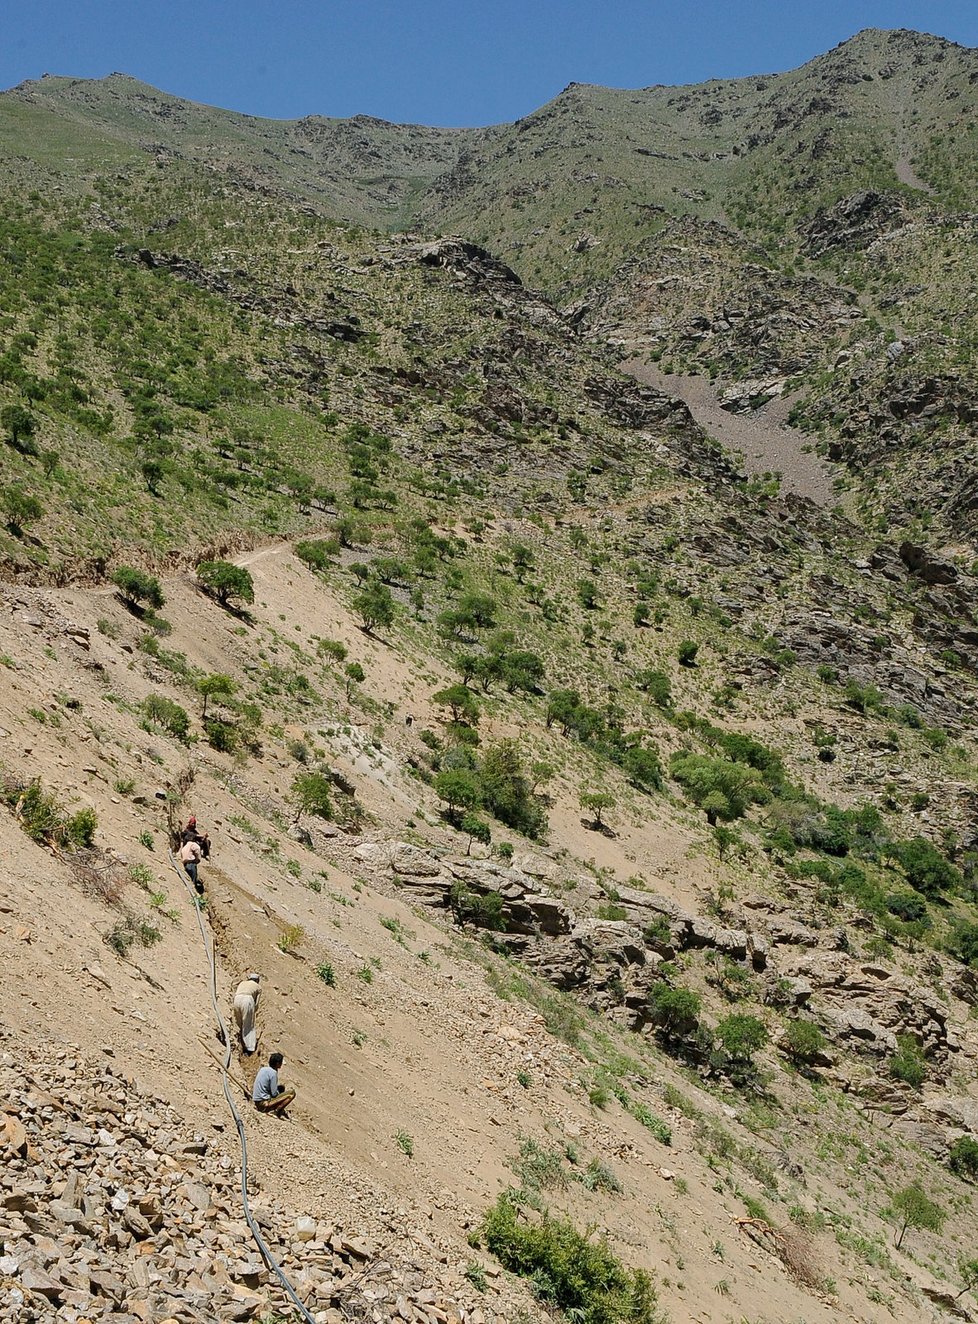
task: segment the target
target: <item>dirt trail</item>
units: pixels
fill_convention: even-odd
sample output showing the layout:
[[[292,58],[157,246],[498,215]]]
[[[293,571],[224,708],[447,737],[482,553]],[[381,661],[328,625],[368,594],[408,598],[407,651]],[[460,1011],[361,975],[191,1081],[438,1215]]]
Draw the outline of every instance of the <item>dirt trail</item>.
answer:
[[[782,491],[806,497],[819,506],[832,506],[840,500],[834,489],[832,468],[816,454],[802,449],[812,443],[808,437],[787,425],[788,401],[775,400],[749,415],[733,414],[723,408],[716,392],[707,377],[664,373],[660,368],[641,359],[634,359],[621,364],[622,369],[642,383],[682,399],[700,425],[726,448],[743,453],[745,470],[753,476],[773,471],[782,475]]]

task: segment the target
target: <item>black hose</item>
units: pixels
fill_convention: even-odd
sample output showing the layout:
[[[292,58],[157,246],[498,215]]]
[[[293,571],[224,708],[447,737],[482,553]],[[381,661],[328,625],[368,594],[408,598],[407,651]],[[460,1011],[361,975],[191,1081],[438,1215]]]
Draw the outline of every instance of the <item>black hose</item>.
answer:
[[[216,966],[213,939],[209,940],[197,894],[192,891],[188,876],[180,867],[172,852],[168,850],[169,859],[185,886],[193,902],[203,946],[209,962],[210,976],[209,990],[216,1023],[223,1039],[225,1053],[222,1065],[222,1082],[224,1094],[236,1126],[241,1152],[241,1199],[245,1219],[265,1262],[278,1278],[284,1290],[307,1324],[316,1324],[314,1318],[299,1298],[289,1279],[269,1248],[251,1211],[247,1189],[248,1160],[246,1135],[242,1118],[236,1106],[229,1085],[229,1073],[232,1055],[231,1036],[220,1009],[216,989]]]

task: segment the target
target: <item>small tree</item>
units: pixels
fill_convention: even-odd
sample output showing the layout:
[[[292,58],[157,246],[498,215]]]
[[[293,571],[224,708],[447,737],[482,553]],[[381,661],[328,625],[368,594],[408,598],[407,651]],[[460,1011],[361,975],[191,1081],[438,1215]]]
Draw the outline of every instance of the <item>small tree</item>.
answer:
[[[348,703],[352,697],[353,686],[364,683],[366,676],[364,668],[359,662],[351,662],[344,669],[346,696]]]
[[[963,1259],[959,1261],[958,1267],[964,1286],[955,1294],[955,1300],[969,1291],[974,1292],[978,1289],[978,1259]]]
[[[461,831],[467,834],[469,839],[466,850],[466,855],[470,855],[472,842],[477,840],[480,844],[488,846],[491,841],[491,831],[489,826],[483,819],[472,813],[465,813],[459,825]]]
[[[910,1228],[936,1232],[940,1232],[946,1217],[944,1210],[937,1204],[931,1200],[917,1181],[900,1190],[893,1198],[891,1208],[899,1229],[895,1239],[895,1248],[900,1249],[906,1231]]]
[[[827,1040],[815,1022],[810,1020],[799,1019],[790,1022],[784,1034],[783,1047],[786,1054],[796,1064],[809,1065],[818,1058],[827,1045]]]
[[[471,770],[463,768],[441,770],[435,778],[434,787],[438,797],[447,803],[449,818],[457,818],[459,809],[470,811],[479,808],[482,802],[482,792],[477,775]]]
[[[203,700],[201,716],[201,721],[206,720],[209,699],[224,699],[231,698],[237,690],[237,684],[231,677],[220,673],[215,673],[204,677],[196,682],[196,688]]]
[[[962,1177],[972,1180],[978,1179],[978,1141],[969,1136],[960,1136],[951,1145],[949,1153],[949,1167],[953,1172]]]
[[[481,711],[479,703],[474,694],[463,684],[454,684],[432,695],[432,702],[437,706],[448,709],[453,722],[474,725],[478,723]]]
[[[331,786],[330,779],[320,772],[308,771],[298,773],[294,778],[291,789],[291,797],[296,807],[295,822],[297,825],[303,812],[328,820],[332,815]]]
[[[144,605],[156,610],[162,607],[166,600],[158,580],[144,571],[128,566],[119,566],[111,577],[111,581],[117,588],[126,606],[131,610],[137,610]]]
[[[230,607],[232,599],[239,599],[245,603],[251,604],[254,600],[254,588],[252,576],[246,568],[236,566],[228,561],[203,561],[196,566],[197,577],[206,591],[213,595],[222,607]]]
[[[26,527],[40,519],[44,513],[44,508],[38,499],[24,490],[21,486],[14,484],[4,490],[2,497],[2,506],[10,529],[16,536],[20,536]]]
[[[684,666],[691,667],[695,665],[699,646],[696,642],[689,640],[685,640],[680,643],[677,654],[680,664]]]
[[[298,542],[295,546],[295,553],[308,567],[316,571],[324,572],[329,569],[332,561],[339,553],[339,540],[335,538],[325,539],[305,540]]]
[[[515,544],[512,549],[512,561],[514,573],[518,582],[522,582],[526,572],[534,568],[535,562],[534,554],[530,548],[523,544]]]
[[[343,663],[348,655],[347,647],[340,641],[331,639],[321,639],[317,646],[318,653],[332,661],[339,663]]]
[[[10,444],[15,448],[27,454],[36,454],[36,449],[32,442],[36,429],[36,423],[34,417],[27,408],[19,404],[12,404],[5,407],[0,412],[0,422],[7,432]]]
[[[652,985],[649,995],[649,1010],[664,1039],[668,1041],[678,1041],[688,1037],[696,1031],[702,1002],[698,994],[690,990],[674,987],[662,980]]]
[[[715,1033],[717,1038],[731,1058],[738,1062],[750,1064],[754,1054],[768,1042],[768,1033],[763,1023],[751,1014],[735,1013],[723,1019],[717,1024]]]
[[[394,600],[389,588],[378,582],[368,582],[360,593],[355,596],[352,603],[353,608],[360,617],[364,632],[371,635],[377,627],[389,627],[394,620],[395,608]]]
[[[606,792],[588,792],[582,790],[579,796],[579,802],[582,809],[591,813],[593,826],[600,828],[605,826],[602,815],[605,811],[615,808],[616,800],[614,796]]]

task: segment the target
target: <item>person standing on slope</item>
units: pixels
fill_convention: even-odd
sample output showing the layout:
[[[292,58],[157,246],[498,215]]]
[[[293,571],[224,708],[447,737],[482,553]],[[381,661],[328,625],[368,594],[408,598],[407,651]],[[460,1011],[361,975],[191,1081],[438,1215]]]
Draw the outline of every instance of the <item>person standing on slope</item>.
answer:
[[[234,1018],[239,1031],[244,1052],[249,1055],[256,1051],[258,1039],[256,1025],[257,1004],[260,996],[260,974],[251,972],[238,986],[235,992],[233,1003]]]

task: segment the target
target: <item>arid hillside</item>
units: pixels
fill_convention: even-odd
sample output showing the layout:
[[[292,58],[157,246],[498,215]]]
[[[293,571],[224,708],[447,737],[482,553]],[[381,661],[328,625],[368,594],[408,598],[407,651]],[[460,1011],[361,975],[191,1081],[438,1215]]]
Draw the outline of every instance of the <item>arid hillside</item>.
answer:
[[[276,125],[175,100],[122,76],[25,84],[0,98],[0,657],[0,1154],[0,1322],[182,1324],[229,1320],[435,1324],[917,1321],[974,1316],[978,1124],[978,621],[975,617],[972,134],[964,109],[975,53],[917,34],[867,32],[790,75],[631,93],[575,87],[521,124],[465,132],[321,119]],[[218,1012],[248,972],[261,974],[259,1053],[233,1051],[229,1089],[242,1110],[254,1226],[244,1221],[237,1128],[223,1094]],[[285,1119],[257,1114],[248,1097],[257,1068],[277,1048],[299,1096]],[[169,851],[191,813],[213,838],[200,900]]]

